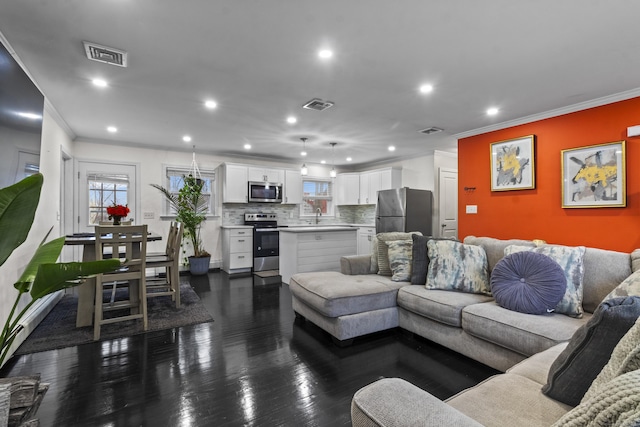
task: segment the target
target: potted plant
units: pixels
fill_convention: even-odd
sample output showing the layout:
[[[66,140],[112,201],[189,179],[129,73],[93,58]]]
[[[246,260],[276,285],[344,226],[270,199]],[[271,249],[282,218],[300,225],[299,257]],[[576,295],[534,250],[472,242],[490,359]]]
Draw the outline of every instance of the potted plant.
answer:
[[[172,208],[176,211],[176,220],[182,223],[184,228],[183,238],[187,239],[191,244],[194,254],[188,258],[191,274],[196,275],[206,274],[209,269],[210,260],[211,256],[204,248],[200,233],[202,224],[206,219],[206,213],[208,209],[208,204],[206,199],[203,195],[203,191],[204,181],[191,175],[183,176],[183,185],[176,194],[161,186],[156,184],[150,185],[162,192],[167,199]]]
[[[83,279],[89,276],[114,270],[120,266],[120,261],[116,259],[86,262],[56,263],[65,241],[64,236],[45,243],[52,227],[39,246],[17,282],[13,284],[18,293],[0,336],[0,367],[9,354],[10,347],[17,335],[23,328],[20,321],[29,308],[40,298],[62,289],[79,285]],[[33,223],[43,182],[43,175],[35,174],[13,185],[0,190],[0,265],[4,264],[13,251],[25,241]],[[32,299],[22,310],[16,313],[21,299],[24,293],[29,293]]]

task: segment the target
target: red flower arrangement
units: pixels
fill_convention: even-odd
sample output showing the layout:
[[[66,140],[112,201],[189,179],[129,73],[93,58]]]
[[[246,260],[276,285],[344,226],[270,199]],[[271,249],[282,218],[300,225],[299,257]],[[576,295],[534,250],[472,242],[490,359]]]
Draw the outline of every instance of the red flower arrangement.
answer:
[[[130,211],[130,209],[125,205],[116,205],[112,206],[106,208],[108,216],[109,215],[108,219],[117,218],[123,218],[127,216]]]

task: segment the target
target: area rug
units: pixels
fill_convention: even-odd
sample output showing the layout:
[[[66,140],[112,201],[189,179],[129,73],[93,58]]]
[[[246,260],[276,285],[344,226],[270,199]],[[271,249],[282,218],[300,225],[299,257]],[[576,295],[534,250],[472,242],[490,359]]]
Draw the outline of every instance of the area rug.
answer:
[[[76,328],[77,296],[73,295],[65,295],[45,318],[16,351],[15,355],[26,354],[62,348],[87,343],[93,342],[93,326]],[[189,284],[182,283],[181,288],[181,308],[176,308],[170,296],[148,298],[148,332],[161,330],[213,321],[213,319]],[[101,340],[105,340],[129,336],[144,333],[141,320],[133,320],[101,326]]]

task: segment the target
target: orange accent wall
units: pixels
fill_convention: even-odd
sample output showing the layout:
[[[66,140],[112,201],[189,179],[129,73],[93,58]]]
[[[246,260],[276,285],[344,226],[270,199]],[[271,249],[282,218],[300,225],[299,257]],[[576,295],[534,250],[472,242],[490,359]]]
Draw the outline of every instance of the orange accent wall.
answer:
[[[574,246],[581,245],[625,252],[630,252],[640,246],[640,137],[626,138],[627,127],[640,124],[640,97],[462,139],[458,140],[459,208],[459,238],[470,235],[502,238],[544,239],[548,242]],[[561,169],[561,150],[618,141],[626,140],[626,208],[562,208]],[[490,143],[531,135],[536,136],[535,176],[536,188],[529,190],[491,192],[490,179]],[[466,214],[466,205],[478,205],[478,214]],[[464,187],[475,187],[474,191],[465,191]]]

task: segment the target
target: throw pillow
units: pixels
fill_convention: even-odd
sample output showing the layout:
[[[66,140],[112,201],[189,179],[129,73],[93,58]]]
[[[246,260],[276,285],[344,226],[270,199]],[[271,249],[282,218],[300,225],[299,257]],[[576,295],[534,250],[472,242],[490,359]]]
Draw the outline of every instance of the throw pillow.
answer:
[[[378,261],[378,240],[379,239],[375,238],[373,240],[371,257],[370,266],[371,266],[370,273],[375,274],[377,274],[379,270]]]
[[[640,315],[640,296],[607,300],[600,304],[589,321],[575,332],[568,345],[552,364],[549,371],[547,383],[542,388],[543,393],[556,400],[572,406],[577,406],[596,377],[609,360],[614,349],[621,339],[633,325]]]
[[[389,262],[392,273],[391,281],[399,282],[408,282],[411,277],[411,271],[412,249],[413,244],[411,240],[396,240],[394,241],[385,242],[388,247]]]
[[[454,238],[437,238],[430,236],[412,235],[413,242],[412,253],[411,278],[411,283],[414,285],[425,285],[429,262],[427,247],[427,242],[430,240],[446,240],[459,241]]]
[[[635,370],[640,369],[640,317],[618,343],[614,349],[608,362],[600,372],[587,391],[581,402],[584,403],[588,401],[598,394],[610,381],[618,376]]]
[[[640,422],[640,370],[636,370],[617,377],[605,385],[593,397],[574,408],[557,421],[552,427],[614,426],[638,426]]]
[[[488,263],[486,253],[482,247],[473,245],[467,245],[459,242],[446,240],[429,240],[427,244],[428,249],[429,263],[426,285],[426,289],[439,289],[491,295],[488,277]]]
[[[604,301],[612,298],[630,296],[640,296],[640,270],[634,272],[609,293],[604,299]]]
[[[631,254],[632,267],[632,271],[634,272],[640,270],[640,249],[635,249]]]
[[[396,240],[411,240],[413,234],[423,235],[421,232],[412,232],[408,233],[404,232],[386,232],[382,233],[377,233],[377,239],[378,243],[377,247],[378,275],[391,276],[392,272],[390,268],[388,256],[388,246],[384,242]]]
[[[542,246],[533,248],[529,247],[511,245],[505,248],[504,252],[505,256],[515,252],[530,251],[542,254],[548,256],[560,265],[564,272],[567,280],[567,284],[565,293],[562,299],[555,309],[556,312],[578,318],[582,317],[584,311],[582,307],[583,293],[584,259],[585,247],[572,247],[552,245]]]
[[[560,265],[547,256],[533,252],[524,251],[514,253],[505,257],[496,264],[491,274],[491,291],[496,302],[501,306],[510,310],[530,314],[544,314],[552,312],[565,294],[566,288],[566,278]]]

